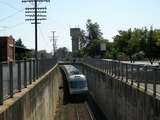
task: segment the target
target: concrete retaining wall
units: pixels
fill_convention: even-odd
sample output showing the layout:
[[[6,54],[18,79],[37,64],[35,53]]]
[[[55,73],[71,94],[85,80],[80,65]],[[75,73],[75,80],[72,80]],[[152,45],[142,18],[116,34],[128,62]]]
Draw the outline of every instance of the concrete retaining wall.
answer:
[[[156,98],[148,93],[144,92],[142,89],[138,89],[133,86],[130,85],[115,78],[103,73],[104,72],[95,69],[90,66],[87,65],[83,65],[83,69],[82,70],[87,76],[89,88],[89,90],[92,96],[105,115],[109,120],[160,120],[160,99]]]
[[[0,120],[53,120],[55,113],[56,109],[56,105],[59,98],[58,95],[59,84],[62,79],[62,77],[58,66],[54,66],[56,67],[54,68],[47,73],[38,80],[31,85],[30,85],[26,88],[22,90],[23,91],[14,95],[14,98],[9,99],[4,102],[4,105],[0,106]]]

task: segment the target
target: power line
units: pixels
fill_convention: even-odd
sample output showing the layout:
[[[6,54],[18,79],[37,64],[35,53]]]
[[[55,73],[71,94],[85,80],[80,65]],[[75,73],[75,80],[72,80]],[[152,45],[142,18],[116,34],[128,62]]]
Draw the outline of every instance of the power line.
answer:
[[[20,22],[22,23],[18,23],[14,25],[10,26],[0,26],[0,28],[3,28],[1,29],[0,30],[1,31],[2,31],[15,28],[20,26],[26,23],[24,22]]]
[[[17,8],[6,2],[0,0],[0,4],[2,4],[6,5],[11,8],[17,10]]]
[[[4,21],[16,15],[24,10],[25,9],[20,9],[22,10],[19,10],[16,12],[12,14],[0,19],[0,22]]]
[[[29,10],[29,9],[26,11],[34,11],[34,16],[33,15],[34,21],[33,19],[34,22],[33,23],[35,26],[35,58],[37,62],[38,60],[38,54],[37,56],[38,50],[38,45],[37,47],[38,43],[38,33],[37,35],[38,31],[38,28],[37,30],[38,25],[38,21],[37,17],[38,19],[37,15],[38,11],[41,11],[36,8],[38,8],[38,4],[36,3],[41,2],[49,2],[46,0],[22,0],[22,3],[34,3],[34,10],[33,9]],[[38,67],[37,63],[35,67],[36,69],[36,78],[38,78]]]
[[[40,33],[41,36],[45,42],[44,42],[47,46],[50,45],[48,41],[45,39],[44,34],[40,26],[38,26]],[[48,44],[47,45],[47,43],[48,43]]]
[[[25,20],[24,22],[21,22],[16,24],[9,27],[7,28],[10,29],[15,28],[25,24]]]

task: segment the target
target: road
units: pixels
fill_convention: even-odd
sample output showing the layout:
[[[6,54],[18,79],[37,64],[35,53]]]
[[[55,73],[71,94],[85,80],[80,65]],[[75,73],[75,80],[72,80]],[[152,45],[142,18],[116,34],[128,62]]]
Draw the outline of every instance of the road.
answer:
[[[150,65],[152,64],[148,61],[136,61],[133,63],[132,63],[129,61],[121,61],[119,62],[132,64],[139,65]],[[153,64],[153,66],[155,66],[159,65],[159,61],[155,61]],[[101,60],[113,61],[112,59],[103,59]],[[118,61],[117,59],[116,61]]]

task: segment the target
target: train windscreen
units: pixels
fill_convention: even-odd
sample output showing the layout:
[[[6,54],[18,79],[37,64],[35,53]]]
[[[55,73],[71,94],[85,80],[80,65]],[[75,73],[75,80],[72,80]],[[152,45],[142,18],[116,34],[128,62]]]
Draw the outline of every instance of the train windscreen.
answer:
[[[71,88],[82,88],[86,86],[86,81],[70,81],[70,84]]]
[[[81,72],[77,70],[73,70],[75,71],[71,71],[70,74],[71,75],[76,75],[81,74]]]

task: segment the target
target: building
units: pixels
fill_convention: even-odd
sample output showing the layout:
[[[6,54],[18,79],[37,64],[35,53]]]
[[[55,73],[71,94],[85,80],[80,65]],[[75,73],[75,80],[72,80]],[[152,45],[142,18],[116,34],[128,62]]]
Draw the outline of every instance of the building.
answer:
[[[5,61],[9,62],[10,61],[14,61],[15,59],[15,42],[14,38],[5,36],[1,37],[0,38],[0,61]]]
[[[35,50],[28,49],[24,47],[19,46],[15,46],[15,59],[18,60],[22,60],[30,58],[33,58],[33,51]]]
[[[72,38],[72,52],[74,53],[79,50],[79,46],[80,32],[80,28],[71,28],[70,31],[70,35]]]

